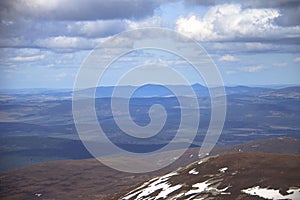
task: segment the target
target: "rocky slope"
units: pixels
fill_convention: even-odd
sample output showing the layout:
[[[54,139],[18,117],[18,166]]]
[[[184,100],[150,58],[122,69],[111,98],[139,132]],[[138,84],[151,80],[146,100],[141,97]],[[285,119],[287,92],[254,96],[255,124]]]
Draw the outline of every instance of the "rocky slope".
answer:
[[[202,199],[226,199],[230,200],[235,199],[287,199],[300,200],[300,173],[299,169],[300,163],[300,155],[269,154],[257,153],[229,153],[221,155],[208,157],[191,164],[186,167],[173,171],[165,175],[154,178],[149,181],[143,183],[137,187],[125,192],[122,195],[113,197],[113,199],[132,200],[150,200],[173,199],[183,200]]]

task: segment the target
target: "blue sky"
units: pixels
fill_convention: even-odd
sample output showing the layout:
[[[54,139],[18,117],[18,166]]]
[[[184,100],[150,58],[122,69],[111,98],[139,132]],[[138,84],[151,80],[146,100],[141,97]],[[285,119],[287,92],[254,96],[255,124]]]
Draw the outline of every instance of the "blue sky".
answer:
[[[54,0],[50,1],[42,0],[19,0],[13,1],[5,0],[0,3],[1,14],[0,57],[0,88],[72,88],[78,71],[82,63],[94,47],[106,39],[123,31],[149,27],[163,27],[171,29],[186,35],[196,41],[204,47],[218,67],[222,76],[225,85],[273,85],[300,84],[300,2],[296,0],[253,1],[247,0],[242,1],[230,0],[177,1],[151,0],[147,1],[131,0],[98,1],[94,0],[83,1],[75,0]]]

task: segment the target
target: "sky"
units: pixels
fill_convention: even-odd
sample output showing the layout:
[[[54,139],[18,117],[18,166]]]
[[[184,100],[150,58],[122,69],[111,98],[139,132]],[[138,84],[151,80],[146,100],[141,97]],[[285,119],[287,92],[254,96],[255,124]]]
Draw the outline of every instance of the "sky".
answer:
[[[98,0],[89,0],[85,1],[77,0],[1,0],[0,5],[0,14],[1,18],[0,29],[0,88],[72,88],[81,65],[94,48],[101,43],[119,33],[140,28],[153,27],[167,28],[183,34],[192,39],[203,47],[211,57],[219,70],[225,85],[247,85],[251,86],[300,84],[300,0],[242,0],[189,0],[185,1],[175,0],[168,1],[164,0],[114,0],[110,1]],[[160,61],[164,58],[154,58]],[[130,60],[125,65],[131,65]],[[104,84],[110,85],[109,81]]]

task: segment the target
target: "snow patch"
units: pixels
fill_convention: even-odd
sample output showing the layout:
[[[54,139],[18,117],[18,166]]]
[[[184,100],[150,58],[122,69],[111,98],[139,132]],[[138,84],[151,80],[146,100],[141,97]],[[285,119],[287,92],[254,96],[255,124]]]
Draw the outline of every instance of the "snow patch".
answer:
[[[214,183],[212,183],[208,182],[210,181],[208,180],[206,181],[192,185],[193,188],[197,188],[198,189],[194,189],[189,191],[185,193],[185,197],[186,196],[194,194],[199,194],[203,192],[217,193],[220,194],[229,194],[231,193],[225,191],[229,188],[227,187],[222,189],[218,189],[214,187],[209,187],[209,186]]]
[[[144,184],[137,189],[139,190],[136,189],[125,195],[128,195],[122,198],[124,200],[128,200],[134,197],[136,198],[133,198],[137,200],[146,199],[143,197],[146,197],[150,195],[158,190],[161,190],[154,200],[156,200],[160,198],[165,198],[171,193],[174,191],[175,191],[182,187],[183,186],[179,185],[172,186],[166,181],[172,176],[178,175],[178,173],[176,172],[172,172],[161,177],[153,179]]]
[[[225,167],[218,170],[222,173],[225,173],[228,169],[229,168]]]
[[[42,196],[42,194],[40,193],[35,193],[34,195],[38,197]]]
[[[231,193],[227,191],[228,187],[222,189],[218,189],[217,186],[221,183],[222,179],[214,180],[210,179],[199,183],[193,184],[191,190],[183,192],[177,192],[180,194],[175,194],[175,196],[171,196],[169,195],[178,190],[184,186],[180,184],[172,186],[168,181],[170,177],[178,175],[178,172],[173,172],[163,176],[153,179],[145,183],[137,189],[135,189],[125,195],[121,200],[128,200],[132,199],[139,200],[148,200],[173,199],[181,198],[186,199],[192,199],[196,198],[199,199],[203,199],[203,197],[198,197],[203,193],[205,194],[210,193],[214,195],[214,196],[218,194],[226,195]],[[196,168],[195,168],[191,170],[190,169],[189,174],[197,174],[200,173],[196,171]],[[151,197],[155,192],[157,195]]]
[[[200,173],[198,172],[197,172],[195,168],[191,170],[190,169],[189,174],[193,174],[196,175]]]
[[[155,200],[158,199],[162,198],[164,199],[171,193],[177,190],[183,186],[179,185],[174,185],[176,186],[172,186],[168,188],[164,188],[156,197]]]
[[[206,182],[197,183],[191,186],[194,188],[198,188],[197,189],[191,190],[186,193],[185,192],[185,196],[187,196],[193,194],[198,194],[202,192],[206,191],[206,190],[211,183],[208,183],[208,181],[204,181]]]
[[[202,160],[198,162],[198,165],[202,164],[204,162]]]
[[[264,188],[260,188],[260,186],[256,186],[254,187],[242,190],[242,192],[250,195],[257,196],[267,199],[282,199],[299,200],[300,198],[300,189],[290,189],[286,192],[290,193],[288,195],[284,195],[280,194],[279,190],[273,189]]]

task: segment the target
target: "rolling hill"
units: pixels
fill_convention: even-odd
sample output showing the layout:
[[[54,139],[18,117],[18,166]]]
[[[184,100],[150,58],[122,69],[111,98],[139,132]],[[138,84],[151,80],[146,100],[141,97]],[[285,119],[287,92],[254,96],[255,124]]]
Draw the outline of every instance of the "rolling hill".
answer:
[[[182,175],[181,180],[194,180],[190,184],[222,176],[223,181],[219,188],[226,187],[239,179],[244,182],[245,189],[256,186],[255,183],[260,183],[255,179],[243,179],[243,178],[259,176],[254,174],[258,172],[266,177],[261,179],[263,184],[258,186],[267,187],[272,180],[280,180],[284,177],[287,177],[281,182],[274,182],[273,187],[285,189],[290,186],[299,187],[299,170],[300,162],[298,153],[300,152],[300,140],[292,138],[274,138],[263,140],[230,147],[215,148],[210,154],[220,156],[205,158],[208,160],[202,165],[197,165],[198,161],[198,148],[192,148],[187,150],[184,155],[171,165],[166,168],[154,172],[143,174],[133,174],[116,171],[102,164],[94,159],[56,161],[46,162],[16,169],[0,173],[0,199],[104,199],[117,199],[130,192],[129,188],[144,182],[154,177],[159,177],[164,174],[182,167],[179,171]],[[239,193],[241,188],[236,186],[227,188],[234,195],[249,199],[254,198],[243,193]],[[116,162],[122,164],[122,158],[111,158],[111,162]],[[228,173],[220,173],[218,170],[226,167],[228,168]],[[190,175],[191,168],[197,168],[193,171],[199,172],[199,176],[194,174]],[[266,152],[263,154],[259,153],[242,153],[239,151],[248,152]],[[234,176],[229,174],[236,171],[240,172]],[[205,176],[209,174],[214,177]],[[189,175],[185,179],[184,175]],[[281,184],[285,184],[285,188]]]

